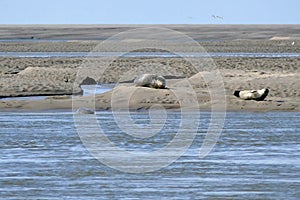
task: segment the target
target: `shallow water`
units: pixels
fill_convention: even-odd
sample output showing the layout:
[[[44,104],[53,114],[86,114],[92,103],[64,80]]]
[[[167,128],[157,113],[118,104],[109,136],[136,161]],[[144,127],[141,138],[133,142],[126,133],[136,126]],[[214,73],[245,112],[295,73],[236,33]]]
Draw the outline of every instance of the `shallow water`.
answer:
[[[29,38],[23,38],[17,39],[13,38],[15,39],[0,39],[0,42],[9,42],[13,43],[17,42],[28,43],[26,42],[31,43],[38,43],[42,42],[59,43],[68,42],[68,40],[64,39],[45,39]]]
[[[202,159],[197,157],[212,114],[208,112],[201,112],[199,129],[193,143],[182,157],[170,165],[157,171],[138,174],[126,173],[111,168],[101,163],[91,155],[83,145],[76,131],[72,112],[22,113],[12,112],[14,113],[1,112],[0,117],[0,198],[5,199],[150,199],[198,199],[202,198],[221,199],[296,199],[300,197],[300,113],[294,112],[272,112],[264,113],[228,112],[222,135],[209,155]],[[181,118],[180,112],[168,111],[165,126],[159,134],[146,139],[134,139],[120,130],[115,122],[111,112],[97,112],[97,118],[106,135],[117,145],[129,150],[139,150],[152,151],[152,144],[157,148],[163,146],[171,140],[178,128]],[[148,112],[131,112],[132,119],[141,127],[146,126],[149,121]]]
[[[109,91],[113,89],[115,85],[116,84],[100,84],[96,85],[81,85],[81,87],[83,91],[83,95],[86,96],[94,94],[101,94]]]
[[[115,84],[99,84],[97,85],[82,85],[81,87],[83,91],[83,96],[86,96],[94,94],[101,94],[109,91],[113,88]],[[37,95],[39,96],[32,96],[16,97],[12,97],[0,98],[0,100],[43,100],[50,96]]]
[[[295,58],[300,57],[300,53],[262,53],[258,52],[256,53],[236,52],[232,53],[222,52],[203,53],[191,52],[178,52],[174,53],[162,52],[133,52],[129,53],[125,52],[0,52],[0,57],[24,57],[41,58],[64,57],[112,57],[110,56],[117,57],[163,57],[167,58],[178,57],[246,57],[269,58],[279,58],[283,57],[290,58]]]

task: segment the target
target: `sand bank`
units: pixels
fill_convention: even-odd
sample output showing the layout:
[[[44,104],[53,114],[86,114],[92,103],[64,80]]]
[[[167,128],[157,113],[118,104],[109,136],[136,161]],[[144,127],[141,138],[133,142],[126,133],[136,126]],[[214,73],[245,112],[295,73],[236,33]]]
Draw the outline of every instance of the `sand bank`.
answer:
[[[300,87],[299,83],[300,77],[298,68],[300,59],[284,58],[215,58],[214,61],[219,70],[224,87],[225,99],[226,109],[231,110],[240,110],[263,111],[279,110],[283,111],[300,110]],[[95,98],[91,97],[84,97],[76,96],[76,100],[84,102],[79,106],[86,107],[90,107],[95,102],[96,109],[101,110],[111,109],[113,105],[115,108],[148,109],[157,103],[165,108],[171,109],[180,108],[180,101],[173,91],[186,92],[186,88],[177,85],[184,80],[188,80],[192,87],[192,92],[196,93],[198,104],[192,101],[187,107],[209,110],[212,106],[212,97],[210,92],[214,92],[215,88],[211,88],[207,80],[203,79],[206,73],[211,73],[211,71],[197,71],[176,58],[149,58],[142,60],[133,58],[123,60],[119,60],[110,66],[103,75],[96,80],[99,82],[121,82],[120,80],[126,81],[126,79],[122,79],[122,74],[131,69],[131,67],[141,63],[147,66],[147,62],[160,66],[164,63],[169,63],[172,67],[178,69],[178,74],[175,72],[166,71],[164,76],[174,75],[173,79],[167,79],[167,84],[171,90],[162,90],[146,88],[136,88],[131,82],[133,76],[126,76],[129,83],[121,84],[112,91],[97,95]],[[64,94],[72,91],[76,77],[77,68],[65,67],[63,63],[60,67],[32,67],[26,68],[15,74],[2,74],[1,83],[1,94],[10,94],[6,96],[23,95],[29,95],[46,94],[50,91],[52,92],[48,94]],[[72,99],[65,96],[61,98],[53,96],[44,100],[32,101],[27,100],[17,101],[6,101],[2,99],[0,103],[1,110],[10,110],[14,109],[27,110],[72,109]],[[260,89],[265,87],[270,88],[270,93],[266,100],[261,102],[241,100],[232,95],[234,90],[253,89]],[[181,93],[186,100],[194,100],[185,93]],[[213,99],[216,104],[221,103],[217,99]],[[180,76],[174,80],[175,75]]]
[[[205,66],[206,61],[200,62],[197,70],[188,61],[182,58],[119,58],[112,60],[104,60],[77,58],[28,58],[0,57],[0,96],[5,97],[39,95],[47,95],[51,96],[44,100],[32,101],[28,100],[20,101],[0,99],[0,110],[26,109],[24,110],[71,109],[72,105],[72,99],[68,97],[50,97],[53,95],[66,95],[82,92],[79,86],[80,81],[89,76],[99,83],[127,83],[127,85],[116,88],[113,92],[108,92],[95,97],[96,109],[111,109],[112,94],[129,94],[134,91],[134,96],[128,101],[131,109],[147,109],[156,103],[166,108],[179,108],[180,100],[171,91],[181,92],[185,89],[176,87],[176,83],[188,78],[193,91],[197,95],[198,106],[202,109],[211,109],[212,104],[222,100],[212,99],[211,92],[215,92],[203,78],[203,74],[209,73],[213,70],[219,70],[224,88],[226,108],[230,110],[299,110],[300,94],[299,74],[300,58],[252,58],[216,57],[211,60],[214,66],[213,68]],[[193,26],[177,25],[156,26],[164,27],[179,31],[191,37],[201,45],[209,52],[300,52],[300,26],[296,25],[251,25],[247,26],[241,25],[197,25]],[[9,51],[64,52],[73,51],[88,52],[94,49],[100,42],[117,33],[134,28],[139,28],[145,26],[116,26],[112,25],[68,26],[18,26],[0,25],[0,51]],[[147,88],[139,88],[135,91],[135,87],[131,85],[132,80],[137,74],[154,72],[175,80],[167,80],[171,90],[155,90]],[[232,95],[233,91],[237,89],[259,89],[268,87],[271,91],[266,100],[261,102],[240,100]],[[113,105],[120,108],[124,107],[121,100],[122,95],[118,95],[120,99],[116,99]],[[80,70],[90,62],[98,68]],[[75,97],[85,102],[91,101],[86,97]],[[194,107],[195,102],[190,102],[190,107]],[[7,41],[17,39],[26,41]],[[121,49],[111,49],[116,52]]]

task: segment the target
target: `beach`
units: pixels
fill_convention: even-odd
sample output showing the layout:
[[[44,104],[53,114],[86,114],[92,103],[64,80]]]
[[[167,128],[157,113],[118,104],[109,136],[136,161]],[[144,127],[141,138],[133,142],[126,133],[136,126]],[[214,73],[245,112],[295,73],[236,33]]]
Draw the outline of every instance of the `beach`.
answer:
[[[209,68],[204,64],[196,69],[191,66],[188,59],[180,57],[119,57],[114,59],[77,57],[19,57],[1,56],[0,61],[0,107],[1,111],[20,110],[33,110],[72,109],[72,101],[85,102],[77,106],[88,107],[93,104],[97,110],[112,110],[112,105],[119,109],[124,109],[129,106],[132,110],[148,109],[157,104],[168,109],[179,109],[184,105],[178,95],[192,100],[183,106],[193,109],[215,110],[246,111],[300,111],[300,94],[299,73],[300,57],[238,57],[218,56],[210,58],[198,58],[199,63],[210,63]],[[300,27],[296,25],[193,25],[166,25],[161,27],[181,32],[196,40],[206,52],[213,52],[230,53],[234,52],[253,53],[300,53]],[[8,26],[0,25],[0,52],[93,52],[100,42],[117,33],[141,27],[132,25],[128,26],[106,25],[74,26]],[[136,88],[133,83],[134,76],[144,71],[158,74],[166,77],[168,89]],[[79,84],[87,77],[93,78],[98,84],[107,83],[117,83],[116,87],[111,91],[93,96],[79,96],[82,92]],[[235,90],[255,90],[269,87],[270,93],[264,101],[242,100],[232,95]],[[42,95],[49,97],[39,100],[6,100],[5,97],[39,96]],[[86,67],[88,63],[97,63],[97,68],[93,69]],[[210,78],[214,73],[218,75],[215,80]],[[221,91],[223,95],[217,96],[213,95]],[[116,52],[123,49],[111,49]],[[215,82],[223,85],[214,86]],[[192,98],[197,99],[196,105]],[[189,82],[188,86],[183,84]]]
[[[0,147],[1,167],[0,194],[4,199],[60,199],[64,198],[81,199],[200,199],[294,199],[299,196],[299,178],[300,86],[299,81],[300,49],[300,27],[296,25],[235,25],[198,25],[192,26],[182,25],[162,26],[181,32],[174,35],[187,34],[188,38],[160,40],[164,45],[154,43],[154,48],[145,48],[145,41],[127,34],[124,42],[120,43],[117,38],[106,39],[120,32],[147,26],[94,25],[24,26],[0,26]],[[165,78],[167,88],[161,89],[135,86],[134,78],[145,73],[154,73]],[[233,95],[235,90],[256,90],[266,88],[271,91],[263,101],[244,100]],[[151,31],[155,35],[162,36],[161,32]]]

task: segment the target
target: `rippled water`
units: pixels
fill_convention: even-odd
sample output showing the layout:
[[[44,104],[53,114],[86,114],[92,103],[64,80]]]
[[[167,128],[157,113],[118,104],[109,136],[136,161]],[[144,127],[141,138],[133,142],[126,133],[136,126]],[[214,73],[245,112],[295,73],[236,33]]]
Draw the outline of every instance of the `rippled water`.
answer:
[[[102,164],[85,149],[76,131],[72,113],[68,112],[24,113],[11,113],[1,112],[0,117],[0,199],[140,199],[197,199],[206,198],[217,199],[298,199],[300,195],[300,113],[294,112],[270,112],[264,113],[228,112],[223,132],[213,150],[209,155],[202,159],[198,157],[200,147],[211,117],[210,112],[201,112],[200,125],[196,138],[185,154],[172,164],[160,170],[152,172],[137,174],[124,173]],[[159,134],[144,140],[134,140],[119,129],[115,122],[111,112],[97,112],[98,120],[106,134],[115,144],[132,150],[136,149],[151,150],[151,145],[162,146],[172,140],[180,122],[180,112],[168,111],[168,118],[164,128]],[[132,117],[141,127],[149,122],[148,112],[131,112]]]

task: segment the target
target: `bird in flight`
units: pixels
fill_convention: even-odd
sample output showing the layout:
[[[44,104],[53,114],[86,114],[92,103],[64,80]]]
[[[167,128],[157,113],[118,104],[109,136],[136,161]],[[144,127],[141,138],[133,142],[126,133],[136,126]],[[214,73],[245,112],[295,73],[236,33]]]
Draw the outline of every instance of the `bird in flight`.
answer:
[[[212,18],[217,19],[222,19],[223,21],[223,17],[221,16],[216,15],[212,15]]]

